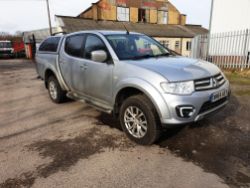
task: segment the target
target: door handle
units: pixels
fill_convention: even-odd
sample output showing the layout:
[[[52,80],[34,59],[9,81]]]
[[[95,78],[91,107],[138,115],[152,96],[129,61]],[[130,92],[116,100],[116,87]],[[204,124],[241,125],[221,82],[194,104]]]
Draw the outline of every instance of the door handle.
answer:
[[[88,66],[86,65],[80,65],[80,67],[82,70],[86,70]]]

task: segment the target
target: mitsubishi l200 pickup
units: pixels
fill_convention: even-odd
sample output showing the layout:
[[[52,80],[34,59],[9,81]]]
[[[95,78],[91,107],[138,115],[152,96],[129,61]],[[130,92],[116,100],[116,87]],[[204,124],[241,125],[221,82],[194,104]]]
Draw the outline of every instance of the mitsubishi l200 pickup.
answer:
[[[139,144],[146,145],[153,144],[159,137],[163,128],[175,125],[196,122],[213,113],[218,111],[228,103],[230,92],[229,82],[223,73],[216,65],[204,61],[177,56],[172,53],[151,37],[138,33],[119,31],[82,31],[82,32],[50,37],[43,41],[36,55],[37,69],[39,75],[44,81],[50,97],[54,103],[60,103],[64,101],[66,97],[85,102],[104,112],[112,114],[118,118],[124,131],[129,138]]]

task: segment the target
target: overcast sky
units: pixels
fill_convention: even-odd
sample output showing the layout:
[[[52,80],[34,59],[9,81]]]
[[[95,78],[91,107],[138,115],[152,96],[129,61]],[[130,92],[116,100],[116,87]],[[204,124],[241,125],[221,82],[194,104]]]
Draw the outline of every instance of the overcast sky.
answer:
[[[48,26],[47,12],[45,0],[0,0],[0,31],[5,31],[13,33],[16,31],[24,31],[49,27]],[[187,15],[187,23],[192,24],[200,24],[207,28],[208,28],[209,22],[210,8],[211,0],[170,0],[182,13]],[[50,0],[51,13],[53,24],[55,26],[54,15],[56,14],[58,15],[75,16],[87,8],[92,4],[90,3],[96,2],[96,0]]]

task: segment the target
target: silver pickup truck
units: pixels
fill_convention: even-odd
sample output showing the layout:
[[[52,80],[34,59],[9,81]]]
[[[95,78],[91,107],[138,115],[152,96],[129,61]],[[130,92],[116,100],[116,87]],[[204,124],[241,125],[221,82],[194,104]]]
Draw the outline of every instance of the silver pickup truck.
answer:
[[[86,31],[60,36],[48,37],[41,45],[36,55],[37,69],[39,76],[45,81],[45,85],[49,92],[50,98],[56,103],[60,103],[64,101],[66,97],[85,102],[93,106],[102,111],[112,114],[119,119],[123,129],[129,138],[139,144],[147,145],[155,142],[159,137],[162,129],[169,126],[199,121],[208,115],[224,107],[228,102],[230,94],[230,88],[229,83],[222,71],[215,65],[208,62],[176,56],[170,52],[155,40],[143,34],[118,31]]]

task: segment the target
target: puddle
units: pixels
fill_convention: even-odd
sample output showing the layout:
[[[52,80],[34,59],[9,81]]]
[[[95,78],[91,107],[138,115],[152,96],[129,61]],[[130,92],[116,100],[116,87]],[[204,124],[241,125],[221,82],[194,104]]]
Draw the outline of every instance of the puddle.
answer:
[[[93,128],[84,133],[84,134],[74,138],[65,140],[45,140],[36,142],[26,147],[30,151],[37,151],[42,158],[50,158],[52,162],[37,167],[36,171],[32,172],[27,172],[23,174],[19,177],[11,178],[0,184],[0,187],[31,187],[34,183],[36,178],[40,177],[45,178],[60,171],[67,171],[73,166],[80,160],[89,158],[93,155],[98,153],[105,152],[106,149],[111,150],[118,149],[123,151],[135,147],[135,144],[131,142],[127,139],[125,137],[106,134],[102,132],[99,128]]]
[[[19,178],[15,178],[6,180],[4,183],[0,184],[0,188],[20,188],[24,187],[29,188],[33,186],[31,185],[33,185],[35,181],[35,177],[34,177],[32,172],[29,172],[21,174]]]

